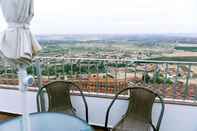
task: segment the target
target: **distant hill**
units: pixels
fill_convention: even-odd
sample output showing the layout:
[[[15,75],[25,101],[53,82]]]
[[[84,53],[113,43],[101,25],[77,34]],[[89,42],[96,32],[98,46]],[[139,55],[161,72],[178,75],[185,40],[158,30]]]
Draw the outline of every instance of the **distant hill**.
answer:
[[[109,43],[113,44],[114,43],[138,43],[145,44],[164,43],[181,43],[188,44],[186,43],[193,44],[197,44],[197,35],[191,34],[164,34],[158,35],[144,34],[140,35],[136,34],[128,35],[112,35],[106,34],[108,35],[102,34],[104,35],[98,35],[94,34],[90,35],[89,34],[87,35],[37,35],[36,37],[38,41],[42,44],[59,43],[59,44],[64,43],[106,43],[106,44]]]

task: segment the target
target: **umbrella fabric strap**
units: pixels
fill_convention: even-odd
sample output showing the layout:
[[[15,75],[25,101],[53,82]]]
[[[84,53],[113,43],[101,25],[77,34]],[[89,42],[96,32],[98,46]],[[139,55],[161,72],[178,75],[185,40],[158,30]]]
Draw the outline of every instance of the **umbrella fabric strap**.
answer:
[[[8,23],[8,28],[15,29],[19,28],[24,29],[29,29],[29,24],[25,23]]]

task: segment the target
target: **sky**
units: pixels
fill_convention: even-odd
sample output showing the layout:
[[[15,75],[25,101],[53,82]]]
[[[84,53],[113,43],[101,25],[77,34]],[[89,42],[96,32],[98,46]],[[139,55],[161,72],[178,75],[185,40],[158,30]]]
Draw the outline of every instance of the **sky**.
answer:
[[[146,33],[151,34],[174,33],[197,33],[197,0],[34,0],[35,5],[35,16],[31,23],[31,29],[33,33],[38,34],[100,34],[137,34]],[[7,26],[2,15],[2,13],[0,10],[0,32]]]

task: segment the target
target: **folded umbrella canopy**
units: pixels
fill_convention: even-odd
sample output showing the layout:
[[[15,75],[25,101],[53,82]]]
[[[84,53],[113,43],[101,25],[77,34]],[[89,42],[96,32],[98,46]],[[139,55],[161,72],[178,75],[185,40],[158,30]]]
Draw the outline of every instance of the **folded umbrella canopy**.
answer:
[[[26,66],[31,63],[31,61],[36,54],[41,50],[41,47],[32,34],[29,28],[30,24],[30,22],[32,19],[34,15],[33,0],[0,0],[0,5],[2,9],[2,11],[8,25],[7,29],[0,35],[0,51],[1,57],[5,58],[8,62],[11,62],[18,65],[19,87],[19,88],[21,92],[22,104],[24,105],[23,110],[23,130],[26,131],[30,131],[30,123],[26,106],[26,90],[27,85],[24,82],[24,80],[28,81],[33,79],[26,79],[28,78],[26,70]]]
[[[33,0],[0,0],[0,3],[2,10],[4,16],[8,25],[8,27],[2,34],[0,40],[0,47],[1,55],[7,59],[13,61],[11,62],[24,63],[29,64],[34,56],[42,49],[32,34],[29,28],[30,22],[32,19],[34,15]]]

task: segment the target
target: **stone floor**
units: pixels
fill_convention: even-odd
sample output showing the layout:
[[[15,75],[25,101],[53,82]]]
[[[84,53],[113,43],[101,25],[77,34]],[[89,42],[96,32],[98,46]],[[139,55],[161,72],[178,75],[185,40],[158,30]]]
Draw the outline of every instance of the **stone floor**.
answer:
[[[104,131],[104,128],[98,127],[94,127],[95,131]]]
[[[3,121],[11,119],[17,116],[18,116],[18,115],[6,113],[0,112],[0,121]]]

